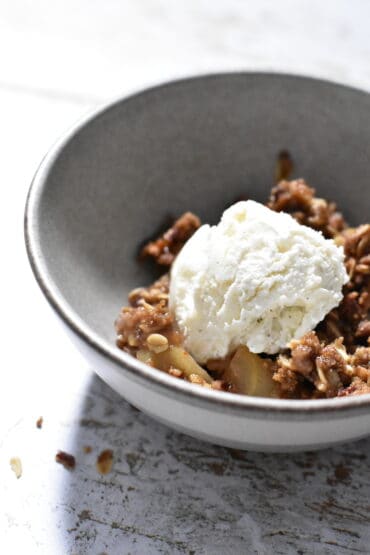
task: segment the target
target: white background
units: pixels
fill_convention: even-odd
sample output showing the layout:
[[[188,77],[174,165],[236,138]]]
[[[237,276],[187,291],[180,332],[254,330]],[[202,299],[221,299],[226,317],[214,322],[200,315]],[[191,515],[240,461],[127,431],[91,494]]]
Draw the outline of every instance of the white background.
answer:
[[[368,553],[369,482],[365,462],[370,451],[369,441],[317,456],[273,457],[257,455],[236,459],[225,450],[203,444],[174,433],[136,412],[98,381],[66,340],[33,281],[23,246],[23,210],[28,186],[40,159],[57,136],[90,109],[146,84],[204,71],[239,69],[284,71],[322,77],[370,89],[370,3],[365,0],[293,1],[119,0],[0,0],[0,173],[2,198],[0,222],[1,262],[1,314],[0,467],[0,553],[107,553],[111,554],[202,553],[309,553]],[[93,466],[97,451],[108,446],[115,449],[115,466],[111,476],[101,480]],[[79,466],[72,475],[52,461],[57,449],[73,451]],[[335,483],[335,467],[354,464],[356,478]],[[23,476],[17,481],[9,466],[9,458],[16,455],[23,460]],[[41,414],[46,421],[42,430],[37,430],[34,423]],[[92,444],[93,454],[83,455],[82,444]],[[279,496],[268,481],[276,473]],[[363,515],[357,519],[350,515],[356,510]]]

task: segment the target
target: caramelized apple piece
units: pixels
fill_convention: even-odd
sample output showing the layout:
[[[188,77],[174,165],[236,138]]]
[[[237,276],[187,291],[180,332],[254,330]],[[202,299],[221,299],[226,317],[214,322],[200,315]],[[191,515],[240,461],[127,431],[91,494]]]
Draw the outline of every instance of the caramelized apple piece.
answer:
[[[236,393],[244,394],[252,396],[269,397],[273,397],[278,396],[275,383],[272,378],[273,373],[271,367],[271,361],[261,358],[257,354],[251,353],[246,346],[240,346],[236,351],[223,377],[225,381],[231,384],[231,390]]]
[[[213,381],[211,377],[204,369],[200,367],[189,353],[180,347],[172,345],[165,351],[160,353],[151,353],[153,364],[156,368],[167,371],[172,367],[181,370],[185,376],[189,378],[192,375],[197,375],[209,384]]]

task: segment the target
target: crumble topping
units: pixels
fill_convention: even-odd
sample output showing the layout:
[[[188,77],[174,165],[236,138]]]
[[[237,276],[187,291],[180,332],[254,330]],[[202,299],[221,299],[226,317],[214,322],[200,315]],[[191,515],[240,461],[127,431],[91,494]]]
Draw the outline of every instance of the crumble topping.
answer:
[[[153,334],[162,333],[168,333],[171,341],[176,343],[176,335],[181,335],[174,328],[174,321],[168,306],[169,278],[167,273],[147,288],[140,288],[132,290],[129,296],[129,301],[131,306],[123,307],[115,323],[117,334],[117,343],[119,347],[125,350],[136,349],[144,346],[148,337]],[[179,336],[177,342],[181,342]]]
[[[298,340],[292,341],[288,348],[277,356],[256,355],[241,347],[224,358],[209,359],[202,367],[182,347],[183,338],[169,309],[169,277],[167,273],[149,287],[134,289],[129,296],[130,306],[123,308],[116,322],[117,345],[142,361],[175,377],[205,387],[239,393],[306,399],[356,395],[370,392],[370,223],[350,229],[334,203],[315,196],[315,190],[302,179],[287,181],[292,169],[292,163],[288,153],[281,153],[275,174],[282,180],[272,189],[268,205],[271,210],[288,212],[300,223],[322,232],[326,238],[333,238],[337,245],[343,246],[345,257],[345,266],[350,280],[343,286],[343,298],[338,307],[334,308],[315,329]],[[170,266],[185,243],[200,225],[199,219],[191,213],[186,213],[161,237],[145,246],[141,255],[153,257],[158,264]]]
[[[326,201],[325,199],[315,197],[315,189],[309,186],[303,178],[290,181],[282,180],[276,186],[272,188],[269,200],[267,206],[271,209],[278,212],[283,211],[290,214],[301,224],[305,225],[323,233],[326,238],[331,238],[335,237],[337,233],[343,230],[347,225],[341,213],[337,211],[335,203]]]
[[[190,212],[186,212],[174,222],[173,226],[169,229],[160,237],[154,241],[150,242],[143,247],[141,254],[144,257],[149,256],[153,258],[159,265],[170,266],[178,253],[186,242],[200,226],[200,221],[197,216]]]
[[[362,225],[357,228],[349,228],[335,238],[344,247],[346,269],[349,276],[349,281],[343,288],[343,299],[339,306],[330,312],[318,328],[318,334],[324,340],[332,341],[336,338],[343,337],[345,345],[351,352],[356,349],[356,345],[370,345],[370,323],[369,319],[370,303],[370,225]]]
[[[301,340],[292,342],[290,356],[280,355],[277,360],[277,370],[272,378],[280,384],[281,389],[287,397],[291,396],[297,397],[303,381],[308,381],[313,386],[316,397],[324,396],[329,397],[352,394],[351,383],[355,378],[360,380],[366,388],[370,389],[370,348],[358,347],[352,355],[348,354],[342,338],[337,339],[333,342],[328,344],[320,342],[315,332],[309,332]]]

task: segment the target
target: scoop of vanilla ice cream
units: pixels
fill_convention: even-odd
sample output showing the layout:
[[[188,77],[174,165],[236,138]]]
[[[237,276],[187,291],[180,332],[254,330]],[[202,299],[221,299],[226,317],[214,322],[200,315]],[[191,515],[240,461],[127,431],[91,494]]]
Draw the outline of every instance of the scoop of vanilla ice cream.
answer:
[[[273,354],[286,347],[292,339],[298,339],[317,325],[331,309],[337,306],[342,298],[342,286],[349,280],[344,265],[343,250],[332,241],[325,239],[321,233],[299,224],[288,214],[275,212],[256,202],[250,200],[236,203],[225,211],[218,226],[202,225],[181,250],[172,267],[170,286],[170,306],[185,337],[185,346],[201,364],[211,358],[222,358],[238,346],[245,345],[253,352]]]

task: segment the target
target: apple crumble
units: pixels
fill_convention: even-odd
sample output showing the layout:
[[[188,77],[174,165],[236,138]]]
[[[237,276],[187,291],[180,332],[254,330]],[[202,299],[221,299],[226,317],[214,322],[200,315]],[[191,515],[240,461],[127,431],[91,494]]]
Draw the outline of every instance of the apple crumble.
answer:
[[[181,216],[165,234],[143,247],[140,255],[151,257],[159,264],[167,267],[167,272],[150,286],[134,289],[129,296],[129,306],[123,307],[116,321],[117,346],[146,364],[176,377],[204,387],[248,395],[294,399],[314,399],[356,395],[370,392],[370,223],[350,228],[334,203],[316,196],[315,190],[302,179],[286,180],[291,167],[290,159],[285,155],[281,158],[284,163],[277,175],[282,178],[272,190],[266,207],[275,212],[288,213],[301,225],[313,229],[332,244],[338,246],[344,255],[344,264],[347,277],[341,289],[340,300],[315,327],[276,351],[253,352],[244,344],[235,345],[225,356],[210,357],[205,360],[194,356],[195,351],[187,348],[184,327],[180,326],[170,305],[171,267],[184,246],[200,227],[200,218],[188,212]]]

